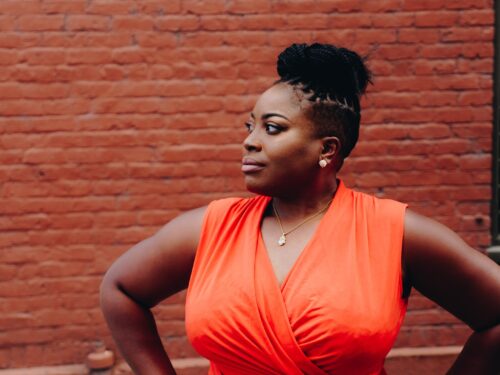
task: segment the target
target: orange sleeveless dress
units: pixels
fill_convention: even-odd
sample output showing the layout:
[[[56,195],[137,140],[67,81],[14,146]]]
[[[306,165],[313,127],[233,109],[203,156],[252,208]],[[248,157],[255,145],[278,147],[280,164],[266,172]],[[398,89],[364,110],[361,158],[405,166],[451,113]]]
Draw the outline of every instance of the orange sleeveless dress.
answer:
[[[272,268],[260,231],[262,215],[271,198],[266,196],[258,196],[251,198],[231,198],[214,201],[208,206],[186,296],[186,331],[190,341],[199,354],[210,360],[209,375],[305,374],[322,375],[328,374],[345,375],[385,374],[384,361],[396,338],[406,311],[407,299],[402,298],[401,252],[406,204],[388,199],[382,199],[349,189],[341,180],[332,203],[320,222],[315,232],[280,286]]]

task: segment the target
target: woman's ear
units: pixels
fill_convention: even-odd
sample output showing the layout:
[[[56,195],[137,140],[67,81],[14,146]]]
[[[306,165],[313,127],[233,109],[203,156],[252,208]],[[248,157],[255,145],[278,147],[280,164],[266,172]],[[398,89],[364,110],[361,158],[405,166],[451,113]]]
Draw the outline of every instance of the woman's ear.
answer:
[[[333,161],[334,159],[338,158],[340,152],[341,146],[340,140],[336,137],[325,137],[322,139],[322,143],[323,147],[321,151],[320,158],[325,160],[329,162],[329,163]]]

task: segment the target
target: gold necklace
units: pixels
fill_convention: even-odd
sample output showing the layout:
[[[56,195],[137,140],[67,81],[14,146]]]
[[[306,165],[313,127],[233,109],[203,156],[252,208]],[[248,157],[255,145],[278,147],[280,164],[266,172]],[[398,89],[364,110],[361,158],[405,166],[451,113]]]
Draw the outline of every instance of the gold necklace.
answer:
[[[278,212],[275,207],[273,199],[272,206],[275,214],[282,233],[280,237],[277,242],[279,246],[284,246],[286,243],[286,235],[287,235],[295,230],[301,226],[317,216],[326,210],[329,206],[333,199],[332,197],[325,207],[311,216],[310,216],[290,230],[286,232],[283,229],[281,221]]]

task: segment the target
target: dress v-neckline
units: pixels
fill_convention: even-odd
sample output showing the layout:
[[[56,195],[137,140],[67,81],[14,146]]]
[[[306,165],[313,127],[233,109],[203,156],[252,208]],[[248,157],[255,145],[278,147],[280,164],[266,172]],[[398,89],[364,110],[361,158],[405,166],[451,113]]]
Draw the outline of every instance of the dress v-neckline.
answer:
[[[279,281],[270,258],[263,236],[261,228],[263,220],[263,216],[272,198],[272,197],[267,196],[264,202],[259,213],[260,220],[259,221],[257,239],[257,245],[256,247],[257,251],[263,251],[265,260],[268,269],[271,273],[275,284],[279,290],[283,293],[288,282],[298,265],[303,262],[302,258],[304,258],[310,247],[316,240],[321,229],[325,224],[327,216],[331,215],[335,208],[338,205],[339,197],[344,188],[342,179],[337,179],[337,188],[332,201],[325,213],[321,218],[311,237],[309,239],[286,274],[281,285]]]

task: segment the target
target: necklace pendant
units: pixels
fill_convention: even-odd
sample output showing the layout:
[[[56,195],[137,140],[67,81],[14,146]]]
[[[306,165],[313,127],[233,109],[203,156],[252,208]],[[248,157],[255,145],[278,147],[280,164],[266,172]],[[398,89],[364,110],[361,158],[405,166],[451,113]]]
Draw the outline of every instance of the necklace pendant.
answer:
[[[281,235],[278,241],[278,245],[281,246],[285,245],[286,241],[286,238],[284,234],[282,235]]]

